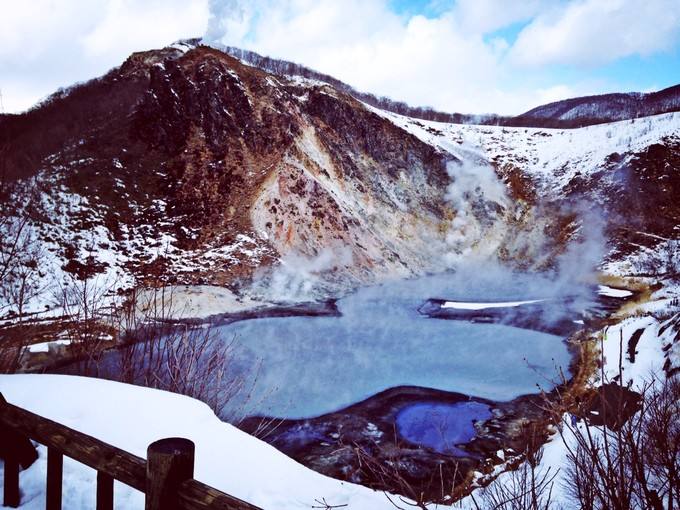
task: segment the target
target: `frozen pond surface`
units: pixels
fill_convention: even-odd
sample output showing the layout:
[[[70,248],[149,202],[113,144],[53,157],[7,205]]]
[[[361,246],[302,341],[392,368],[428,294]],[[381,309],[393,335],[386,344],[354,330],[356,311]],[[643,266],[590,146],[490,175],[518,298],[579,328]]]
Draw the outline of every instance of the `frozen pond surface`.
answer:
[[[469,442],[476,434],[473,422],[486,420],[492,416],[488,405],[478,402],[471,401],[451,404],[439,403],[419,403],[413,404],[401,410],[396,419],[397,428],[401,436],[414,443],[429,447],[440,453],[457,454],[462,452],[454,445]]]
[[[242,371],[257,379],[249,395],[233,399],[224,414],[263,415],[290,418],[308,418],[339,410],[389,388],[404,385],[418,386],[462,393],[494,400],[509,400],[523,394],[537,392],[537,383],[550,388],[549,380],[557,380],[558,366],[566,372],[571,357],[562,338],[554,335],[497,324],[485,324],[432,319],[420,315],[417,310],[424,300],[433,297],[470,301],[515,301],[549,298],[550,283],[539,278],[520,275],[497,277],[490,271],[473,279],[461,273],[444,277],[440,275],[363,289],[337,302],[343,317],[294,317],[261,319],[238,322],[218,328],[225,340],[236,338],[236,360],[231,370]]]

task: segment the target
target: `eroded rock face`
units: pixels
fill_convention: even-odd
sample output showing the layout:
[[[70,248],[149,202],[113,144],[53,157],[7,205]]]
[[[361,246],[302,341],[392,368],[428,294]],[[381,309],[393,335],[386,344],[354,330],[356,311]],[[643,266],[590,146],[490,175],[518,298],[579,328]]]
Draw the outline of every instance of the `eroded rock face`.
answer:
[[[186,283],[247,283],[256,268],[266,267],[289,254],[312,258],[325,251],[345,250],[335,265],[337,277],[347,285],[370,282],[388,275],[409,275],[436,268],[445,219],[452,214],[445,200],[447,156],[372,112],[351,97],[322,84],[278,78],[248,66],[215,49],[200,46],[185,53],[172,48],[135,54],[105,77],[52,99],[42,110],[44,119],[31,112],[33,125],[23,137],[42,136],[50,119],[78,104],[85,108],[105,94],[121,98],[115,115],[85,115],[71,120],[70,128],[50,133],[49,149],[61,147],[22,172],[37,175],[42,187],[41,206],[35,215],[36,225],[65,269],[84,263],[86,244],[83,239],[95,229],[99,232],[89,244],[90,257],[100,258],[107,268],[133,274],[142,279],[158,278]]]

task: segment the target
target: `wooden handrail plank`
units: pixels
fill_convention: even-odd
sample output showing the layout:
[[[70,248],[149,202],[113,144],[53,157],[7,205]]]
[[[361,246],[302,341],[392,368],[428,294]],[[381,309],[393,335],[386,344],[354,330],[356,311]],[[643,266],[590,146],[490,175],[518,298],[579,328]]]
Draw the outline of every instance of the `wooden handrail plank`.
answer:
[[[263,510],[256,506],[224,493],[205,484],[194,479],[185,482],[181,485],[178,494],[181,508],[185,510]]]
[[[146,464],[145,460],[130,453],[115,447],[95,438],[33,413],[8,403],[1,403],[0,408],[0,422],[21,431],[32,439],[50,448],[51,447],[76,460],[88,466],[105,473],[127,485],[144,492],[146,480]]]

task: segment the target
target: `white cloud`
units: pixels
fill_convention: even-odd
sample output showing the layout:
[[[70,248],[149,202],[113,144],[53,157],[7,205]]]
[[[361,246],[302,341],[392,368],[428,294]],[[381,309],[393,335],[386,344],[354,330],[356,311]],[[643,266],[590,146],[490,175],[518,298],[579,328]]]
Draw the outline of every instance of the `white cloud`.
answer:
[[[282,2],[243,2],[229,23],[223,22],[223,26],[237,27],[231,32],[227,31],[220,39],[222,43],[249,48],[270,56],[296,61],[337,77],[360,89],[416,104],[427,104],[443,109],[475,112],[508,109],[508,105],[494,100],[493,92],[484,98],[480,91],[489,91],[502,75],[498,55],[504,51],[502,42],[486,43],[480,34],[464,34],[454,13],[449,11],[434,19],[417,16],[404,20],[390,10],[388,2],[380,0],[347,0],[341,3],[331,0],[290,0]]]
[[[617,84],[578,75],[567,84],[564,76],[551,75],[550,64],[593,65],[633,54],[648,55],[676,45],[680,34],[678,0],[481,0],[431,1],[439,15],[427,17],[395,14],[389,0],[163,0],[0,0],[0,86],[7,111],[18,111],[58,88],[102,74],[120,63],[132,52],[164,46],[176,39],[206,34],[206,38],[300,63],[332,75],[364,91],[446,111],[520,113],[547,99],[556,100],[567,94],[591,94],[614,90]],[[526,25],[514,42],[511,33],[519,23]]]
[[[121,54],[127,55],[134,51],[166,46],[180,38],[202,37],[206,29],[209,13],[207,3],[203,1],[133,0],[112,0],[107,3],[103,19],[88,33],[81,38],[84,53],[88,56],[99,57],[104,55],[119,58]]]
[[[12,112],[22,111],[60,87],[93,78],[122,63],[131,52],[162,47],[180,38],[201,36],[205,32],[209,13],[207,0],[38,0],[24,1],[0,0],[0,87],[5,111]]]
[[[458,0],[453,7],[453,16],[459,28],[463,33],[474,34],[486,34],[515,23],[521,22],[531,18],[540,11],[542,5],[539,0]]]
[[[546,104],[577,96],[573,88],[563,84],[561,84],[542,89],[537,89],[537,99],[536,104],[539,105]]]
[[[563,99],[567,93],[602,93],[613,85],[582,78],[568,87],[557,77],[550,77],[541,69],[527,73],[526,68],[531,65],[570,62],[578,64],[611,60],[634,53],[647,54],[668,46],[678,26],[677,13],[668,14],[669,4],[676,0],[649,0],[645,2],[630,0],[521,1],[517,0],[458,0],[441,10],[436,18],[397,16],[387,0],[347,0],[341,3],[333,0],[271,0],[229,1],[211,0],[214,17],[208,34],[225,44],[243,47],[271,56],[301,63],[345,81],[359,89],[417,105],[429,105],[441,110],[477,113],[519,113],[538,105],[541,101]],[[515,43],[494,33],[498,30],[521,23],[527,23]],[[656,22],[662,29],[651,28]]]
[[[510,55],[511,60],[519,65],[538,66],[555,63],[560,64],[592,65],[605,63],[631,55],[649,55],[656,52],[669,49],[677,42],[680,35],[680,6],[677,0],[579,0],[566,5],[562,9],[550,10],[541,14],[520,33]]]

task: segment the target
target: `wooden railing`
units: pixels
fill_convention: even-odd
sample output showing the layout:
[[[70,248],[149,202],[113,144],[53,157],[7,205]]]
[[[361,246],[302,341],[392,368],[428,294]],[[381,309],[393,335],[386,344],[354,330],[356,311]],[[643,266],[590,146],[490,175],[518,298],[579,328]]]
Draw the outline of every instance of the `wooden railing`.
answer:
[[[30,439],[47,446],[46,510],[61,510],[63,455],[67,456],[92,468],[97,471],[96,510],[113,510],[113,481],[117,480],[144,493],[146,510],[262,510],[257,507],[193,479],[194,461],[194,444],[190,440],[181,438],[169,438],[156,441],[148,447],[146,460],[92,437],[8,403],[0,392],[0,453],[4,458],[4,507],[18,507],[20,503],[19,474],[21,465],[25,466],[33,459],[26,460],[32,450]]]

